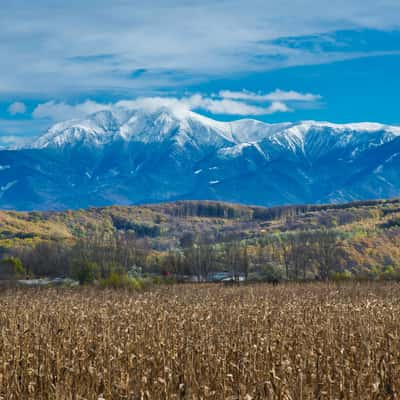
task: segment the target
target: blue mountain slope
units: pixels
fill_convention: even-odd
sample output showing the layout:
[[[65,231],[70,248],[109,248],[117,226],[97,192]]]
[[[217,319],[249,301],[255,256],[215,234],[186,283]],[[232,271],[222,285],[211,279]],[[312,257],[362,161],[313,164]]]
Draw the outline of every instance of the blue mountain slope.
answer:
[[[137,110],[119,110],[99,112],[83,120],[68,121],[58,124],[29,146],[21,149],[0,151],[0,208],[21,210],[76,208],[115,204],[133,204],[182,199],[211,199],[263,205],[333,202],[395,196],[400,195],[400,128],[370,123],[342,125],[310,121],[269,125],[253,120],[243,120],[231,122],[218,122],[188,111],[177,111],[164,108],[155,111]]]

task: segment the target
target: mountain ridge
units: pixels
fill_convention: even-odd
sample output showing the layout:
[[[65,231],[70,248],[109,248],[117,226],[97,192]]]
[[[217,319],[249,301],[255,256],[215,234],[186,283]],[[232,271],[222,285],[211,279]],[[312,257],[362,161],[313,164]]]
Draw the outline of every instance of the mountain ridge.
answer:
[[[117,109],[100,111],[85,118],[57,123],[33,143],[17,149],[0,150],[0,208],[20,210],[82,208],[89,206],[123,205],[182,200],[217,200],[266,206],[301,203],[326,203],[400,196],[400,127],[374,123],[335,124],[327,122],[309,121],[269,124],[253,119],[244,119],[228,122],[217,121],[187,110],[162,107],[154,109]]]
[[[217,121],[191,111],[177,111],[163,106],[155,111],[146,113],[141,110],[135,110],[130,113],[124,112],[120,109],[115,113],[109,110],[100,111],[84,119],[76,119],[58,123],[53,126],[35,142],[24,147],[42,148],[46,147],[67,145],[74,143],[63,142],[59,139],[71,128],[75,132],[97,133],[111,139],[121,138],[128,141],[138,139],[138,140],[149,139],[140,135],[140,131],[149,127],[143,124],[143,119],[150,121],[159,132],[168,128],[168,124],[176,123],[173,127],[185,130],[191,129],[188,124],[195,122],[199,122],[205,127],[211,128],[225,139],[236,144],[243,143],[246,139],[252,142],[264,139],[274,133],[286,131],[297,137],[306,134],[309,129],[318,129],[329,128],[337,132],[344,131],[356,131],[373,132],[384,130],[400,136],[400,126],[368,122],[338,124],[325,121],[318,121],[310,120],[270,124],[254,119],[240,119],[227,122]],[[109,134],[120,134],[116,137]],[[137,120],[139,124],[134,125]],[[50,139],[55,139],[52,143]]]

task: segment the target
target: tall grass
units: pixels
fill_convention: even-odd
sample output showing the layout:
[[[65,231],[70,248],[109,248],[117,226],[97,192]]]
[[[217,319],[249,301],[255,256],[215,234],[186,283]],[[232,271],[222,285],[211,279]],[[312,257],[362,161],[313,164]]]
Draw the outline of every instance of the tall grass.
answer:
[[[143,292],[85,289],[27,289],[7,290],[0,293],[0,396],[5,399],[299,399],[398,399],[400,390],[400,286],[395,283],[346,283],[330,286],[322,284],[291,284],[274,287],[263,285],[236,287],[223,287],[216,285],[186,285],[164,286]]]

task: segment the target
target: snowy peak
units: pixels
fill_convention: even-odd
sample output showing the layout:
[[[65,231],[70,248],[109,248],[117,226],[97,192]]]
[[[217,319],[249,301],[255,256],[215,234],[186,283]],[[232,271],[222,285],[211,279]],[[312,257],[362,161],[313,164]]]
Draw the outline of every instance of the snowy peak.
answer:
[[[33,148],[67,149],[88,148],[104,153],[111,144],[137,143],[154,148],[162,148],[167,157],[170,153],[179,154],[181,159],[196,160],[207,155],[223,160],[245,159],[255,165],[261,160],[268,161],[281,159],[287,161],[299,158],[313,164],[318,160],[333,154],[339,154],[348,162],[356,156],[374,147],[378,147],[393,140],[400,135],[400,127],[372,123],[334,124],[329,122],[307,121],[292,123],[269,124],[251,119],[245,119],[228,122],[221,122],[187,110],[161,107],[152,110],[140,109],[129,110],[120,108],[98,112],[82,120],[72,120],[56,124],[33,144]]]
[[[174,110],[164,107],[155,111],[137,110],[128,111],[121,109],[110,111],[102,111],[81,120],[72,120],[56,124],[52,127],[31,146],[35,148],[61,148],[66,146],[87,145],[105,145],[115,140],[133,141],[147,143],[169,141],[173,140],[182,145],[189,141],[195,142],[196,145],[220,145],[225,142],[234,142],[230,134],[231,130],[229,124],[216,121],[202,116],[193,112],[182,110]]]
[[[33,148],[41,148],[52,147],[59,148],[67,146],[86,145],[101,146],[117,140],[147,143],[172,141],[183,147],[188,144],[195,146],[206,146],[219,148],[234,146],[242,144],[252,144],[265,142],[288,149],[293,152],[307,152],[308,148],[315,150],[326,144],[330,146],[343,146],[352,143],[360,145],[367,143],[383,143],[400,135],[400,127],[389,126],[373,123],[337,124],[326,122],[307,121],[295,123],[268,124],[257,120],[246,119],[229,122],[220,122],[187,110],[175,110],[164,106],[150,111],[142,109],[128,110],[120,108],[98,112],[82,120],[72,120],[56,124],[33,144]]]
[[[101,111],[94,114],[83,120],[72,120],[55,124],[42,136],[34,143],[32,147],[37,148],[57,147],[57,148],[79,144],[94,145],[102,145],[107,143],[112,140],[119,128],[119,124],[113,113],[109,111]]]
[[[377,146],[391,141],[400,135],[400,127],[371,123],[343,124],[334,124],[327,122],[305,121],[300,123],[286,124],[280,127],[275,125],[273,130],[262,142],[267,142],[280,148],[295,153],[300,153],[308,157],[318,157],[332,151],[345,148],[360,151],[372,146]]]
[[[381,197],[400,196],[400,127],[372,123],[340,124],[312,121],[272,124],[250,119],[227,122],[220,122],[187,110],[162,107],[153,109],[130,109],[113,107],[82,119],[63,122],[53,126],[31,146],[21,151],[0,151],[0,207],[27,209],[42,209],[86,207],[90,205],[131,204],[187,199],[211,199],[263,205],[321,202],[332,202]]]

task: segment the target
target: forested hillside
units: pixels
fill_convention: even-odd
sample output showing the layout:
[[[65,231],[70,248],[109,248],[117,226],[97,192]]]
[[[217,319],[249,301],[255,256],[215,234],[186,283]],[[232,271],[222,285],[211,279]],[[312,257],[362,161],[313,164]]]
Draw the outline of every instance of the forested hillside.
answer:
[[[19,259],[27,276],[47,276],[72,275],[82,269],[94,269],[103,277],[115,270],[128,272],[133,269],[146,273],[161,273],[178,277],[194,276],[201,281],[217,271],[229,271],[236,275],[242,274],[250,278],[262,280],[289,279],[298,280],[358,277],[369,278],[397,278],[400,274],[400,199],[358,202],[332,205],[307,205],[267,208],[242,206],[234,204],[205,201],[190,201],[132,207],[112,207],[60,212],[22,212],[0,211],[0,248],[3,264],[12,259]]]

